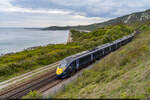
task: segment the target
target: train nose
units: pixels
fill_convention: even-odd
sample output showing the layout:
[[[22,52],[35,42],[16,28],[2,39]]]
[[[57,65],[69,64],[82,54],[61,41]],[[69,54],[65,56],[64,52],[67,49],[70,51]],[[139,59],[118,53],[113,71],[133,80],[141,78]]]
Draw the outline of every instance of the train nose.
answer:
[[[63,73],[63,69],[58,67],[56,73],[58,75],[62,74]]]

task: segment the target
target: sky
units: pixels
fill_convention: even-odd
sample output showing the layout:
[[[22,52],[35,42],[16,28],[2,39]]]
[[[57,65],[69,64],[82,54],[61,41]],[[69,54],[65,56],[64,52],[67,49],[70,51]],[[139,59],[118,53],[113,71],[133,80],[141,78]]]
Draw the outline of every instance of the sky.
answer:
[[[128,14],[145,10],[150,9],[150,0],[0,0],[0,27],[38,27],[57,26],[61,26],[72,25],[70,26],[77,25],[84,25],[103,22],[108,20],[114,18]]]

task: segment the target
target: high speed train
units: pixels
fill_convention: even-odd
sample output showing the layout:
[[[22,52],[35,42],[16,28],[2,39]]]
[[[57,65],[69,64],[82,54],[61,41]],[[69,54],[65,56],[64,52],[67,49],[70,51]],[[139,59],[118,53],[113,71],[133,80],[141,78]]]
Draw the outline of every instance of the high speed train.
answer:
[[[132,40],[134,36],[134,33],[131,34],[127,36],[124,36],[123,38],[116,40],[110,43],[107,43],[101,46],[99,46],[91,50],[84,51],[80,53],[70,56],[66,58],[61,61],[60,62],[60,63],[56,70],[56,74],[58,78],[65,78],[70,76],[74,73],[78,71],[80,69],[81,69],[94,61],[101,58],[111,52],[117,49],[126,44]]]

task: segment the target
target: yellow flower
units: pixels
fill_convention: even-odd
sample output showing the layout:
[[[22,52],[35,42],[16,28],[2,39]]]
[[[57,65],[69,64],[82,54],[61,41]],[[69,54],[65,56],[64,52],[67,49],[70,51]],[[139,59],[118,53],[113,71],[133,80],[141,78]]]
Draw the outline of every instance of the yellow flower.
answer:
[[[148,67],[150,70],[150,65]]]

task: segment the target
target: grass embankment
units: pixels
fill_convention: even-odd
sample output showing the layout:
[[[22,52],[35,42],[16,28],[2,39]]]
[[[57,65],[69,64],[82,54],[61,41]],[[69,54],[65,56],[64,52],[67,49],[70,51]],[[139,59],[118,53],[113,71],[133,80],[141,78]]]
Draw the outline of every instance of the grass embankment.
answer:
[[[150,97],[150,55],[150,30],[149,25],[140,25],[140,30],[146,31],[137,35],[137,36],[133,41],[117,50],[117,51],[113,52],[104,58],[96,65],[90,70],[86,70],[84,71],[82,76],[75,81],[74,81],[67,86],[66,86],[64,90],[58,93],[55,97],[56,98],[146,98]]]
[[[3,55],[5,56],[0,57],[0,81],[2,81],[10,78],[24,73],[38,68],[55,62],[60,60],[66,57],[79,52],[96,47],[97,46],[105,43],[110,42],[117,39],[129,34],[133,32],[133,29],[130,27],[123,25],[118,25],[114,26],[111,26],[99,29],[96,29],[95,31],[88,33],[81,33],[74,30],[72,30],[73,36],[72,35],[74,42],[66,44],[62,44],[50,45],[42,47],[38,47],[33,50],[27,50],[13,54]]]

